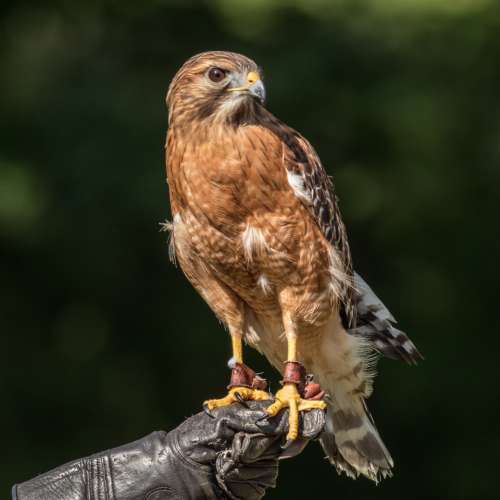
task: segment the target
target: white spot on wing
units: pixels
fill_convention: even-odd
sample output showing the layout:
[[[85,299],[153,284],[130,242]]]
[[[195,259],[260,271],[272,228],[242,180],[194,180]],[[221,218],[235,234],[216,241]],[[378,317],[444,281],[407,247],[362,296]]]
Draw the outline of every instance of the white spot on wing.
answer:
[[[297,197],[303,201],[309,204],[312,202],[311,197],[305,187],[303,178],[299,175],[290,171],[287,171],[287,176],[288,182]]]
[[[250,263],[253,259],[254,255],[261,255],[266,248],[267,248],[267,244],[264,236],[261,230],[252,226],[249,223],[241,235],[243,248],[246,259]]]

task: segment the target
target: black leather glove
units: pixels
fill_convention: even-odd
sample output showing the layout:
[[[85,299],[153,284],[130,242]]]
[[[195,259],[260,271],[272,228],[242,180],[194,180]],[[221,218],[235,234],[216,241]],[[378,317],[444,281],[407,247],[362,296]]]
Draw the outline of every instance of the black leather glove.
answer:
[[[282,448],[287,430],[288,412],[283,412],[273,419],[266,419],[262,409],[269,405],[269,401],[235,404],[206,413],[202,412],[189,418],[168,434],[162,431],[155,432],[135,442],[71,462],[14,487],[13,500],[133,500],[236,499],[255,500],[263,497],[267,488],[275,486],[278,473],[278,460],[296,455],[303,449],[309,440],[317,437],[323,428],[325,421],[323,410],[314,410],[301,416],[301,437],[285,450]]]

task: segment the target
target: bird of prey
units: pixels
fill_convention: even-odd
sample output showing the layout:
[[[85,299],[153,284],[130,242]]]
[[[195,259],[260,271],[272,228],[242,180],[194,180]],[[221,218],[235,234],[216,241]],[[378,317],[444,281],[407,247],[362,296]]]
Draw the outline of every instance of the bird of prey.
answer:
[[[421,356],[411,340],[395,326],[395,319],[362,278],[353,271],[349,246],[333,185],[313,147],[303,136],[270,113],[265,106],[265,90],[259,67],[250,59],[235,52],[214,51],[197,54],[184,63],[171,82],[167,96],[169,114],[166,147],[166,163],[172,215],[172,250],[185,275],[229,331],[233,349],[232,368],[243,368],[242,341],[259,350],[283,375],[283,384],[267,411],[272,416],[289,407],[289,441],[298,437],[298,412],[327,407],[327,425],[321,437],[321,443],[331,463],[352,478],[361,474],[375,481],[392,473],[393,461],[379,435],[365,401],[371,394],[375,360],[378,353],[414,364]],[[230,404],[238,399],[268,399],[269,395],[257,384],[233,382],[226,397],[207,401],[208,409]],[[312,374],[325,392],[324,400],[307,400],[303,393],[305,371]]]

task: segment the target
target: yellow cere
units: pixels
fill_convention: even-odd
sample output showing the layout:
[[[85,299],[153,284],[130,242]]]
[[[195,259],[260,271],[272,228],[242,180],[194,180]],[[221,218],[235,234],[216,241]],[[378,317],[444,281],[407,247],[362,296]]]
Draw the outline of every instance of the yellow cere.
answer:
[[[239,87],[228,88],[227,91],[231,92],[247,90],[249,86],[250,86],[259,80],[260,80],[260,76],[258,72],[252,71],[248,73],[247,78],[247,85],[246,85]]]
[[[260,74],[254,71],[251,71],[247,76],[247,80],[249,84],[252,84],[259,80],[260,80]]]

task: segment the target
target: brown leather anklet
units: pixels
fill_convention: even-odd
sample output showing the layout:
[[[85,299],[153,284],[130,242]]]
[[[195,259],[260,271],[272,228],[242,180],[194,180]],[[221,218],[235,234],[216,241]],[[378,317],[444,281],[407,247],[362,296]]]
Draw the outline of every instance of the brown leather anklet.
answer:
[[[227,388],[230,389],[237,386],[240,387],[246,387],[254,389],[265,390],[267,386],[267,381],[263,378],[257,375],[252,369],[245,365],[240,363],[235,363],[231,370],[231,374],[230,383]]]
[[[302,394],[304,390],[306,381],[306,372],[304,366],[300,362],[294,361],[286,361],[283,376],[282,384],[293,383],[297,385],[297,388],[300,394]]]

